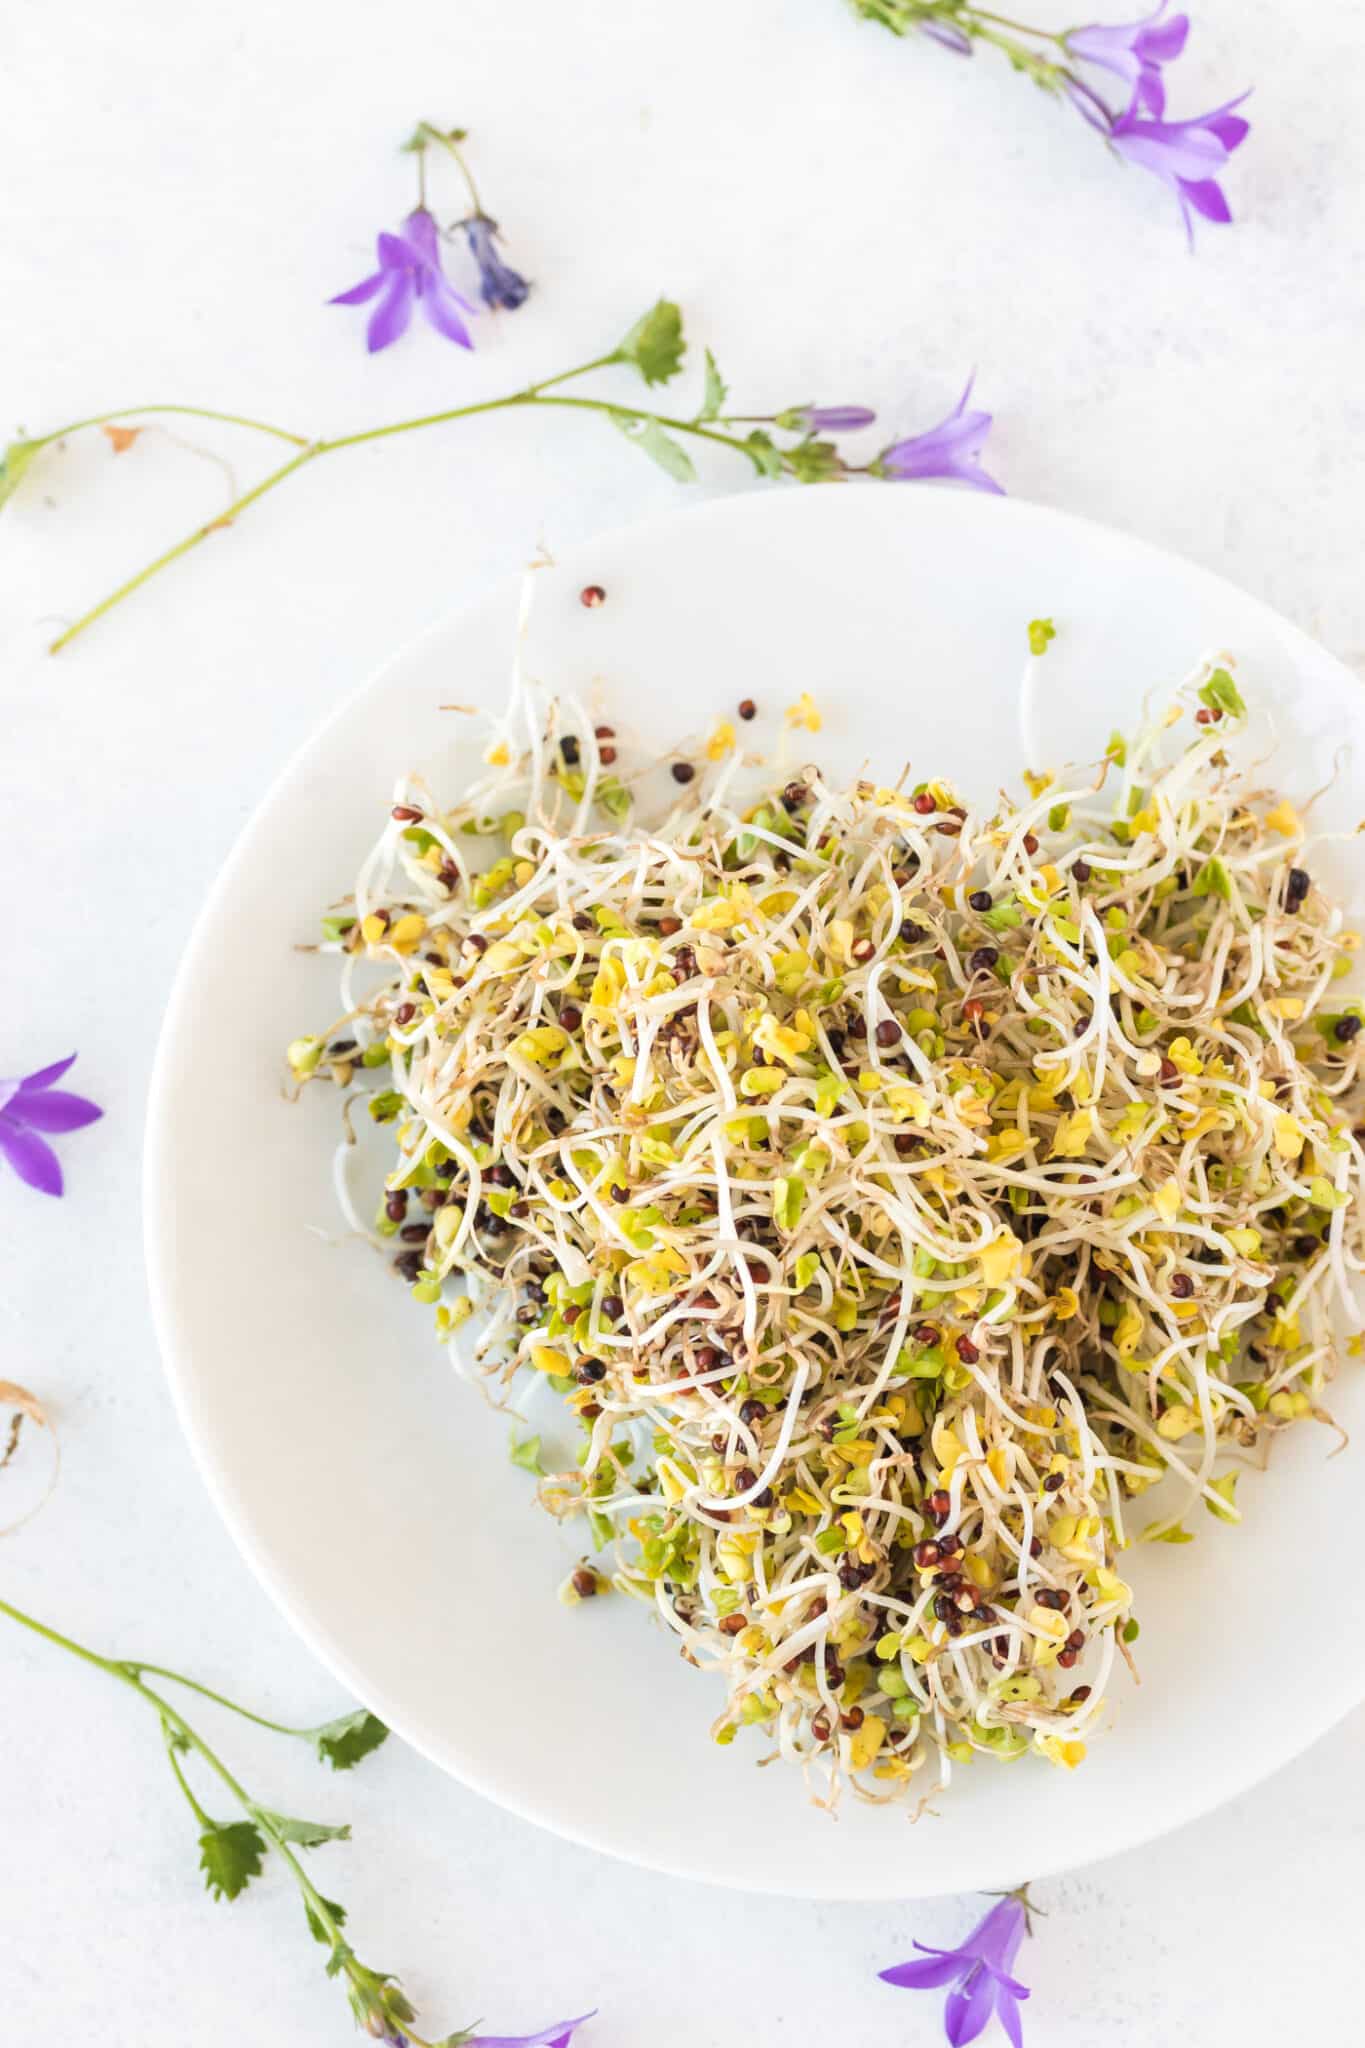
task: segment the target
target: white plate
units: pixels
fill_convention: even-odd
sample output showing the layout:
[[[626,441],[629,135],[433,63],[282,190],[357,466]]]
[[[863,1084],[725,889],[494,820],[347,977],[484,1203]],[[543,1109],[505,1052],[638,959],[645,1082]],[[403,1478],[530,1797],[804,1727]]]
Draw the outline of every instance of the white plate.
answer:
[[[1197,1544],[1134,1554],[1143,1685],[1116,1679],[1111,1727],[1075,1774],[1032,1761],[963,1770],[936,1818],[845,1804],[836,1823],[807,1804],[796,1772],[754,1768],[759,1738],[716,1749],[706,1733],[721,1697],[635,1605],[617,1597],[567,1611],[554,1596],[575,1547],[532,1503],[529,1479],[507,1462],[507,1424],[449,1370],[423,1313],[363,1246],[342,1240],[328,1180],[336,1102],[320,1087],[291,1107],[280,1097],[281,1047],[332,1015],[332,965],[292,950],[353,876],[401,771],[422,766],[453,801],[471,767],[469,725],[441,703],[501,704],[519,594],[512,583],[408,647],[307,744],[266,797],[221,876],[184,961],[162,1036],[147,1137],[146,1239],[160,1335],[181,1415],[211,1489],[243,1552],[297,1628],[343,1683],[427,1756],[513,1811],[603,1850],[658,1868],[756,1890],[830,1897],[903,1897],[1005,1884],[1116,1851],[1190,1819],[1266,1776],[1365,1696],[1365,1578],[1348,1567],[1358,1548],[1365,1376],[1347,1371],[1336,1407],[1357,1441],[1339,1458],[1326,1431],[1308,1428],[1280,1447],[1270,1473],[1243,1485],[1244,1527],[1199,1518]],[[760,703],[754,743],[776,736],[782,707],[809,688],[827,715],[812,752],[839,774],[870,760],[895,775],[906,758],[985,797],[1022,769],[1015,708],[1029,618],[1054,615],[1060,635],[1039,669],[1039,732],[1052,756],[1094,757],[1113,726],[1131,724],[1145,691],[1172,686],[1206,649],[1232,649],[1246,694],[1271,704],[1283,739],[1276,775],[1300,799],[1330,777],[1339,743],[1365,739],[1365,707],[1356,679],[1307,638],[1229,583],[1112,533],[1036,507],[931,489],[872,487],[729,498],[596,541],[538,577],[528,667],[544,681],[623,707],[648,736],[674,742],[750,695]],[[1348,772],[1324,808],[1330,821],[1353,829]],[[585,582],[607,587],[600,609],[579,604]]]

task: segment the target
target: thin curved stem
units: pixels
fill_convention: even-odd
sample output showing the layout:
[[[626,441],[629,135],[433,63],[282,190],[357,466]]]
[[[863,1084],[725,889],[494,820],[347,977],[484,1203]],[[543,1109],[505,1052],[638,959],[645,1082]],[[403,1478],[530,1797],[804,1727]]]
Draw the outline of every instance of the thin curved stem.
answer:
[[[457,164],[466,187],[473,211],[476,216],[487,218],[473,177],[456,142],[449,136],[424,120],[418,123],[418,132],[448,152]]]
[[[173,1682],[229,1710],[241,1718],[270,1731],[305,1740],[318,1732],[315,1727],[297,1727],[281,1724],[250,1710],[228,1697],[197,1681],[165,1667],[133,1661],[125,1667],[137,1676],[148,1675]]]
[[[123,419],[153,414],[169,414],[199,418],[226,424],[246,427],[300,447],[309,446],[307,438],[269,423],[246,416],[196,406],[176,404],[157,404],[125,408],[78,420],[43,436],[30,444],[35,447],[44,447],[77,432]]]

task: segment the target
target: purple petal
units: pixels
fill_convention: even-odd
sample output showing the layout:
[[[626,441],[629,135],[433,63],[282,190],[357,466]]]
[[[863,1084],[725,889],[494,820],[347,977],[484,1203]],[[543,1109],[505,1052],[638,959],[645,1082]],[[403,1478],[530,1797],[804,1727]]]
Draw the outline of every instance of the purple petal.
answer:
[[[1111,136],[1118,150],[1131,161],[1166,178],[1197,180],[1223,169],[1227,160],[1226,149],[1218,137],[1210,131],[1196,127],[1152,121],[1134,122],[1128,127],[1115,126]]]
[[[533,2034],[514,2037],[477,2035],[470,2038],[465,2048],[567,2048],[575,2031],[597,2013],[593,2010],[572,2020],[556,2022]]]
[[[349,305],[365,303],[376,295],[388,280],[390,273],[383,269],[372,274],[344,292],[333,296],[327,303]]]
[[[1181,180],[1179,188],[1181,199],[1207,220],[1220,224],[1230,224],[1233,218],[1229,204],[1221,188],[1214,179],[1198,181]]]
[[[1023,2048],[1022,2020],[1017,2001],[1005,1988],[998,1988],[995,2012],[1013,2048]]]
[[[61,1166],[56,1154],[42,1138],[19,1127],[6,1112],[0,1112],[0,1153],[24,1182],[38,1191],[59,1198],[63,1192],[63,1178]]]
[[[461,310],[472,311],[466,302],[438,275],[428,274],[424,288],[420,294],[421,304],[429,322],[438,332],[467,349],[472,348],[473,344],[467,327],[461,316]]]
[[[952,1982],[964,1974],[970,1965],[957,1951],[941,1951],[925,1949],[924,1960],[912,1960],[878,1972],[879,1978],[899,1988],[934,1989]],[[916,1943],[916,1947],[925,1948],[922,1944]]]
[[[436,269],[440,269],[440,250],[436,224],[431,214],[424,209],[415,209],[404,222],[404,236],[409,246],[416,254],[420,261]]]
[[[405,332],[410,322],[412,304],[415,288],[414,273],[409,269],[393,272],[384,298],[371,316],[367,328],[367,347],[370,353],[375,353],[392,344]]]
[[[1175,61],[1183,53],[1188,37],[1190,26],[1189,17],[1183,14],[1174,15],[1163,21],[1157,19],[1164,9],[1160,9],[1142,27],[1138,41],[1140,52],[1146,60],[1158,64]]]
[[[421,260],[419,252],[415,252],[403,237],[383,232],[377,237],[377,247],[381,266],[386,270],[409,270],[413,267],[415,254]]]
[[[985,1916],[962,1945],[964,1951],[981,1959],[997,1974],[1003,1975],[1009,1971],[1026,1929],[1026,1915],[1020,1900],[1013,1898],[1006,1898],[999,1901]]]
[[[1152,66],[1144,66],[1137,81],[1136,96],[1141,107],[1155,118],[1160,118],[1164,112],[1166,103],[1166,91],[1164,81],[1159,70]]]
[[[78,1055],[73,1053],[65,1059],[37,1071],[23,1078],[18,1085],[19,1092],[46,1088],[62,1078],[74,1063]]]
[[[1219,140],[1230,154],[1245,140],[1250,131],[1250,123],[1242,117],[1229,112],[1208,117],[1205,124]]]
[[[102,1108],[77,1094],[56,1090],[50,1090],[31,1096],[22,1094],[11,1103],[11,1119],[26,1128],[56,1134],[82,1128],[103,1116]]]
[[[949,1993],[944,2010],[945,2033],[951,2048],[964,2048],[979,2037],[989,2022],[996,2004],[996,1983],[989,1970],[979,1966],[965,1988],[958,1988]]]

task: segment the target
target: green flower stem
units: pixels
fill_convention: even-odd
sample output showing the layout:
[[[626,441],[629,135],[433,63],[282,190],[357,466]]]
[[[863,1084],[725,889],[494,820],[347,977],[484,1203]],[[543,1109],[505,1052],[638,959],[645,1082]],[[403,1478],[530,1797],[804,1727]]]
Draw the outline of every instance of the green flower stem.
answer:
[[[259,1805],[208,1743],[169,1700],[145,1683],[143,1674],[152,1674],[185,1685],[261,1726],[291,1735],[311,1732],[285,1728],[250,1713],[215,1692],[162,1667],[104,1657],[0,1598],[0,1612],[33,1634],[118,1681],[154,1709],[163,1732],[174,1774],[200,1826],[207,1830],[215,1825],[195,1796],[184,1775],[177,1751],[192,1750],[225,1788],[251,1824],[263,1834],[288,1868],[313,1922],[325,1933],[333,1963],[349,1984],[357,2014],[372,2020],[371,2032],[382,2026],[401,2032],[413,2048],[437,2048],[412,2030],[407,2018],[384,2006],[385,1984],[354,1957],[333,1908],[313,1884],[270,1810]]]
[[[1064,39],[1055,32],[1021,23],[1012,19],[984,9],[970,7],[964,10],[961,18],[966,22],[980,22],[989,23],[1010,31],[1051,42],[1061,43]]]
[[[474,214],[486,218],[477,186],[454,137],[439,130],[432,124],[420,120],[416,132],[431,143],[443,148],[454,160],[463,178]],[[419,152],[419,164],[423,153]]]
[[[194,550],[215,532],[235,522],[239,515],[300,469],[323,456],[367,443],[488,413],[536,405],[572,409],[646,422],[744,454],[744,444],[734,437],[700,423],[606,400],[560,394],[552,388],[618,360],[608,355],[541,381],[514,393],[325,440],[308,441],[304,437],[267,429],[291,441],[301,451],[235,500],[213,520],[200,525],[112,591],[50,643],[49,652],[56,655],[102,617],[164,569]],[[78,424],[95,426],[117,415],[103,415]],[[164,407],[152,410],[191,411],[196,409]]]

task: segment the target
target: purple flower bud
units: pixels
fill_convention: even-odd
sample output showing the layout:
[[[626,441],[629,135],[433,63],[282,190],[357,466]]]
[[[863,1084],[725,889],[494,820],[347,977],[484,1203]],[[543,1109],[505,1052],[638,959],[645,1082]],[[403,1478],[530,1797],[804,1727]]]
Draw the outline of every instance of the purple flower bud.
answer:
[[[515,310],[524,303],[531,290],[527,280],[504,262],[495,247],[499,236],[498,224],[482,214],[472,216],[461,223],[479,272],[481,297],[490,309]]]
[[[969,58],[973,53],[973,46],[970,38],[964,30],[949,21],[927,17],[916,24],[919,32],[955,53]]]
[[[382,233],[377,237],[378,270],[328,302],[335,304],[361,304],[380,297],[367,326],[367,347],[372,354],[387,347],[400,338],[410,324],[414,302],[419,302],[430,324],[442,335],[468,349],[473,343],[461,314],[474,310],[443,275],[436,225],[431,215],[420,207],[407,217],[401,235]]]
[[[810,433],[851,431],[875,423],[876,412],[861,406],[838,406],[824,407],[811,405],[795,408],[779,417],[779,424]]]
[[[1167,0],[1162,0],[1153,14],[1140,20],[1124,24],[1086,26],[1068,32],[1061,40],[1070,55],[1110,72],[1122,80],[1133,106],[1158,117],[1164,112],[1166,93],[1161,67],[1182,55],[1190,29],[1187,15],[1164,16]]]
[[[975,379],[971,379],[954,411],[935,427],[919,435],[899,441],[884,449],[872,467],[873,473],[893,481],[940,478],[962,482],[968,486],[1004,496],[1003,488],[981,468],[980,456],[992,424],[992,414],[967,410]]]
[[[1010,1973],[1028,1922],[1021,1899],[1009,1896],[994,1906],[956,1949],[940,1950],[915,1942],[925,1960],[914,1960],[878,1973],[883,1980],[899,1988],[922,1989],[949,1988],[944,2010],[944,2029],[951,2048],[961,2048],[980,2036],[996,2015],[1015,2048],[1020,2048],[1022,2033],[1019,2003],[1031,1995]]]
[[[56,1152],[41,1134],[58,1135],[84,1127],[103,1116],[102,1110],[88,1099],[54,1087],[76,1060],[74,1055],[22,1078],[0,1079],[0,1155],[24,1182],[40,1192],[59,1197],[63,1192],[63,1174]]]
[[[1233,111],[1249,96],[1245,94],[1206,115],[1171,123],[1141,118],[1135,103],[1111,124],[1109,140],[1121,156],[1160,177],[1176,193],[1191,243],[1195,213],[1214,223],[1227,224],[1233,217],[1217,178],[1249,132],[1249,123]]]

